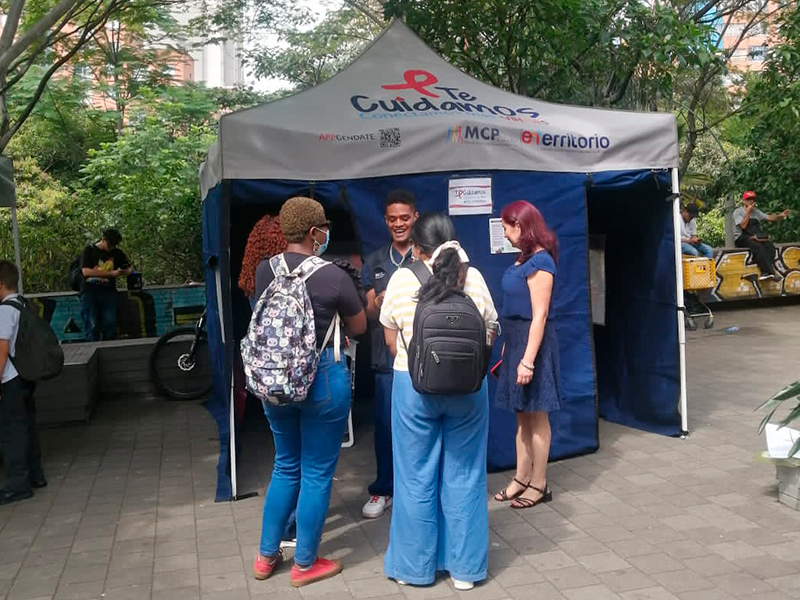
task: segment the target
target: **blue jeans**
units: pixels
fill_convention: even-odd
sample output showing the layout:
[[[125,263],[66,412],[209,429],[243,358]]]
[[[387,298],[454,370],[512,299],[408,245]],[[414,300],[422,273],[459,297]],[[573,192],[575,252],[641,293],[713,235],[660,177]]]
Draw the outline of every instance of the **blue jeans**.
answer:
[[[704,243],[700,243],[696,246],[686,243],[682,243],[682,254],[694,257],[702,256],[708,258],[714,258],[714,251],[712,247]]]
[[[488,508],[486,494],[486,465],[489,407],[486,381],[477,393],[461,396],[422,396],[413,389],[408,371],[395,371],[392,400],[392,426],[394,453],[394,499],[390,530],[390,540],[384,563],[384,571],[388,577],[417,585],[432,584],[437,571],[448,571],[452,577],[463,581],[476,582],[486,578],[489,542]]]
[[[329,505],[333,477],[336,467],[350,409],[350,373],[345,361],[334,362],[333,350],[329,348],[322,353],[314,382],[306,401],[280,407],[264,402],[265,413],[272,429],[276,454],[271,480],[266,496],[263,513],[260,552],[263,556],[274,556],[278,552],[280,541],[291,514],[296,508],[297,540],[295,563],[303,567],[309,566],[315,562]]]
[[[369,495],[389,496],[393,495],[393,463],[391,423],[392,415],[392,397],[393,373],[375,372],[375,385],[374,444],[377,468],[376,480],[368,488]]]
[[[110,340],[116,339],[117,292],[115,288],[107,288],[96,286],[87,286],[86,290],[81,294],[81,307],[85,331],[85,340],[91,342]]]

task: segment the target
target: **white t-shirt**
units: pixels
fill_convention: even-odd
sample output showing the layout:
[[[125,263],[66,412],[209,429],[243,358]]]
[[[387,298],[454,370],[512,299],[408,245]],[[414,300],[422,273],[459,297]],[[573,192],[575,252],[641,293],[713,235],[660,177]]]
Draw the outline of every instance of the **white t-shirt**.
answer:
[[[692,218],[688,223],[681,217],[681,239],[691,238],[697,235],[697,226],[696,219]]]
[[[417,304],[415,297],[421,285],[417,277],[410,269],[401,268],[391,277],[381,309],[380,318],[380,323],[389,329],[401,331],[406,343],[410,344],[413,333],[413,322]],[[497,320],[497,313],[490,293],[484,279],[481,274],[476,268],[470,267],[467,274],[464,291],[475,303],[487,326]],[[398,331],[397,352],[394,362],[394,369],[400,371],[408,371],[407,352]]]
[[[18,373],[13,364],[11,359],[15,354],[15,346],[19,326],[20,314],[19,310],[14,306],[0,306],[0,340],[9,340],[9,356],[2,374],[2,383],[6,383],[18,377]],[[11,294],[5,298],[4,302],[18,297],[18,294]]]

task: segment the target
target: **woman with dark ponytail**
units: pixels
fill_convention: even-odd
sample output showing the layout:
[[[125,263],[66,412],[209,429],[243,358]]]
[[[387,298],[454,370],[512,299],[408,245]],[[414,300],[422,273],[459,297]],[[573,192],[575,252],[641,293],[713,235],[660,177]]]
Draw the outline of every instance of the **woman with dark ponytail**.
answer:
[[[394,499],[389,546],[385,559],[385,574],[401,584],[428,585],[434,582],[437,571],[449,571],[456,589],[467,590],[486,577],[488,553],[488,510],[485,499],[488,422],[488,394],[485,379],[478,392],[461,395],[422,395],[414,389],[408,368],[407,348],[412,339],[414,316],[418,302],[440,302],[455,294],[470,297],[490,332],[495,327],[497,315],[490,293],[480,272],[468,265],[468,257],[457,241],[453,224],[446,215],[429,212],[419,217],[411,232],[412,251],[416,261],[422,261],[433,274],[422,287],[411,268],[400,268],[390,280],[380,314],[387,345],[395,357],[392,396],[392,438],[394,454]]]
[[[497,405],[515,412],[517,420],[516,445],[517,456],[516,473],[511,483],[494,496],[497,501],[512,501],[512,509],[526,509],[551,500],[552,494],[547,485],[546,475],[551,439],[549,413],[561,407],[560,375],[558,343],[553,325],[548,319],[558,259],[558,246],[556,236],[547,226],[540,212],[530,203],[520,200],[505,206],[501,216],[506,238],[521,252],[516,262],[507,269],[502,278],[503,301],[501,314],[504,337],[503,357],[495,399]]]

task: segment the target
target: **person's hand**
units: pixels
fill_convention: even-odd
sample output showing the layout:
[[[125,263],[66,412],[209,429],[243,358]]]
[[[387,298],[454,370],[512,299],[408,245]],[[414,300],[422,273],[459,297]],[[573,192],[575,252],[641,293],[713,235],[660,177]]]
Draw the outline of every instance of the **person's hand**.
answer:
[[[533,371],[523,366],[522,361],[519,362],[517,369],[517,384],[521,386],[527,385],[531,382],[533,375]]]
[[[787,209],[780,213],[780,216],[784,219],[788,218],[790,215],[790,211],[791,210]]]
[[[117,269],[114,270],[113,269],[110,273],[113,278],[119,278],[121,275],[123,270]]]
[[[755,203],[752,203],[745,206],[745,212],[749,215],[753,211],[755,207]]]

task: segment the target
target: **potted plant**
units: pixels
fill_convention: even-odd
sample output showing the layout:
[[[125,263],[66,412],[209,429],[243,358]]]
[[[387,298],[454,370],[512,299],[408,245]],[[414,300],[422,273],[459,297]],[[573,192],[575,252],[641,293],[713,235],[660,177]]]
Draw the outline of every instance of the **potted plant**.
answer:
[[[779,500],[800,511],[800,436],[797,437],[788,453],[788,458],[771,458],[767,452],[765,456],[775,463],[777,475],[779,482]],[[788,427],[796,422],[800,425],[800,380],[791,384],[764,402],[757,410],[769,410],[759,425],[759,434],[763,432],[779,409],[788,409],[788,413],[777,424],[779,428]]]

